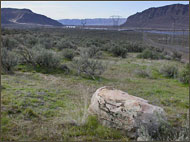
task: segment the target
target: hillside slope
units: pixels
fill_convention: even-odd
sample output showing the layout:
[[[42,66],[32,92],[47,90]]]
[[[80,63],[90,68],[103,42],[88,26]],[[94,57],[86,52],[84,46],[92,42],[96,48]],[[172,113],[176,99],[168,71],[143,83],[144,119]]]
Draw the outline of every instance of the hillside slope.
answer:
[[[37,14],[28,9],[21,9],[5,8],[1,8],[1,24],[23,24],[27,25],[28,24],[41,25],[58,26],[62,26],[62,24],[58,22],[57,21],[47,17],[43,15]]]
[[[177,4],[173,4],[175,5],[169,5],[161,7],[155,8],[150,8],[139,13],[137,13],[129,17],[128,18],[126,22],[121,26],[128,27],[149,28],[166,28],[173,29],[174,27],[177,29],[181,29],[186,28],[184,29],[189,29],[189,5]]]

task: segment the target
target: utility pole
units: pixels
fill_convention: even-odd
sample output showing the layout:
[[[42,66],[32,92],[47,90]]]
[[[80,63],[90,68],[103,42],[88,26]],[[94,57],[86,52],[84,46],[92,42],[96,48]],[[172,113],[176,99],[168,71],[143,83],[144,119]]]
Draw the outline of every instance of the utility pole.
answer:
[[[173,21],[172,26],[173,29],[172,42],[174,45],[175,36],[175,32],[176,20],[172,15],[171,17]]]
[[[144,29],[142,29],[142,43],[143,47],[145,42],[143,41],[145,40],[144,33]]]
[[[185,43],[184,37],[184,33],[185,31],[183,27],[182,30],[183,33],[182,38],[182,47],[186,46],[185,45],[185,44],[184,41]]]

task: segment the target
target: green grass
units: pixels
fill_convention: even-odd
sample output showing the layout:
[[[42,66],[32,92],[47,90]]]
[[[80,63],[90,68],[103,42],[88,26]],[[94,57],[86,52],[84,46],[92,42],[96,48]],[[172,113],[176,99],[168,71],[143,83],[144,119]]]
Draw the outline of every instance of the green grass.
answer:
[[[72,72],[66,73],[60,69],[53,69],[38,67],[35,68],[29,65],[19,65],[15,67],[15,73],[10,75],[2,74],[2,135],[2,141],[43,141],[41,140],[55,141],[84,140],[82,141],[115,140],[129,141],[128,137],[122,132],[102,126],[98,121],[96,117],[88,116],[87,111],[92,95],[99,87],[106,86],[110,86],[127,92],[132,95],[147,99],[151,104],[163,107],[166,112],[169,122],[174,126],[182,126],[187,121],[187,117],[189,105],[189,89],[187,84],[183,84],[176,79],[166,78],[158,71],[163,64],[173,64],[181,70],[184,66],[184,64],[176,61],[140,59],[136,57],[141,53],[128,53],[125,59],[113,56],[111,52],[103,51],[103,53],[100,59],[107,67],[107,70],[100,76],[93,79],[77,75],[72,66],[72,61],[67,60],[62,57],[60,62],[70,68]],[[18,41],[18,44],[31,48],[30,40],[32,38],[38,41],[46,42],[47,40],[52,41],[48,44],[58,55],[60,51],[56,48],[56,43],[63,39],[73,42],[77,45],[77,53],[85,47],[87,42],[92,41],[100,48],[104,47],[106,43],[120,46],[122,42],[127,42],[139,44],[143,44],[143,36],[141,32],[127,31],[115,32],[117,31],[105,31],[93,30],[93,32],[88,30],[70,29],[47,29],[25,30],[2,30],[3,39],[6,35],[10,39]],[[151,71],[150,77],[139,76],[134,72],[137,70],[145,70],[147,69]],[[147,36],[152,39],[155,43],[159,43],[158,39],[164,35],[153,34],[147,33]],[[27,42],[21,42],[23,38]],[[75,58],[79,57],[78,53]]]
[[[177,65],[180,69],[184,66],[182,63],[175,61],[136,59],[136,53],[130,53],[126,59],[117,58],[107,55],[101,60],[108,63],[108,69],[100,77],[95,80],[78,76],[72,73],[70,74],[66,74],[57,72],[46,74],[41,71],[35,70],[29,66],[25,66],[21,65],[17,66],[17,71],[12,75],[2,75],[2,86],[6,88],[2,90],[2,140],[16,140],[14,141],[23,140],[50,140],[54,141],[59,140],[90,140],[94,141],[99,140],[121,140],[125,141],[129,139],[122,133],[116,130],[105,127],[100,124],[95,117],[87,117],[86,113],[92,95],[98,87],[109,86],[128,92],[130,94],[149,100],[150,103],[163,107],[167,114],[169,121],[174,125],[182,124],[187,118],[187,113],[189,106],[188,98],[189,91],[188,86],[181,83],[176,79],[171,79],[163,77],[158,71],[159,67],[164,63],[168,62]],[[137,76],[134,71],[138,69],[145,69],[147,68],[151,69],[153,73],[153,78],[145,78]]]
[[[90,137],[96,137],[96,138],[113,140],[116,139],[121,139],[123,137],[119,131],[103,126],[100,124],[95,116],[89,116],[87,119],[87,121],[85,125],[81,126],[75,126],[69,127],[69,130],[67,134],[68,135],[71,137],[86,136],[87,136],[89,140]]]

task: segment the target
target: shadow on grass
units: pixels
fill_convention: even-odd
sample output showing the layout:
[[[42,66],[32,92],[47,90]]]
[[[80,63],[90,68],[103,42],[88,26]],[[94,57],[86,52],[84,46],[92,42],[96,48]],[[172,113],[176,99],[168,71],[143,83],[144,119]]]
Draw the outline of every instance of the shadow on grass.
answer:
[[[36,72],[44,74],[69,74],[69,69],[54,68],[42,67],[38,67],[40,66],[35,67],[31,65],[19,65],[15,68],[17,71],[26,72]]]

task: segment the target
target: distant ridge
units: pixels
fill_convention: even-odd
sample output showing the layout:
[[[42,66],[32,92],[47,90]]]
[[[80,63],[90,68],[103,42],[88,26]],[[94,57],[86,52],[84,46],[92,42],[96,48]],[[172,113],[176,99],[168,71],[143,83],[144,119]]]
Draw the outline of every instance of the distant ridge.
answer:
[[[96,26],[94,25],[99,26],[109,26],[113,25],[113,23],[112,19],[108,18],[96,18],[92,19],[86,19],[86,25],[89,26]],[[62,20],[57,20],[64,25],[71,25],[78,26],[82,25],[81,22],[82,19],[60,19]],[[127,19],[125,18],[121,18],[119,21],[119,25],[120,25],[126,22]]]
[[[139,13],[137,13],[129,17],[128,18],[126,22],[121,26],[125,27],[142,28],[161,28],[174,29],[172,28],[181,29],[189,29],[189,5],[177,4],[172,4],[174,5],[169,5],[161,7],[155,8],[150,8]]]
[[[62,26],[62,24],[58,22],[57,21],[47,17],[43,15],[37,14],[28,9],[23,9],[7,8],[1,8],[1,24],[18,24],[31,25],[29,24],[34,25],[39,25],[56,26]]]

